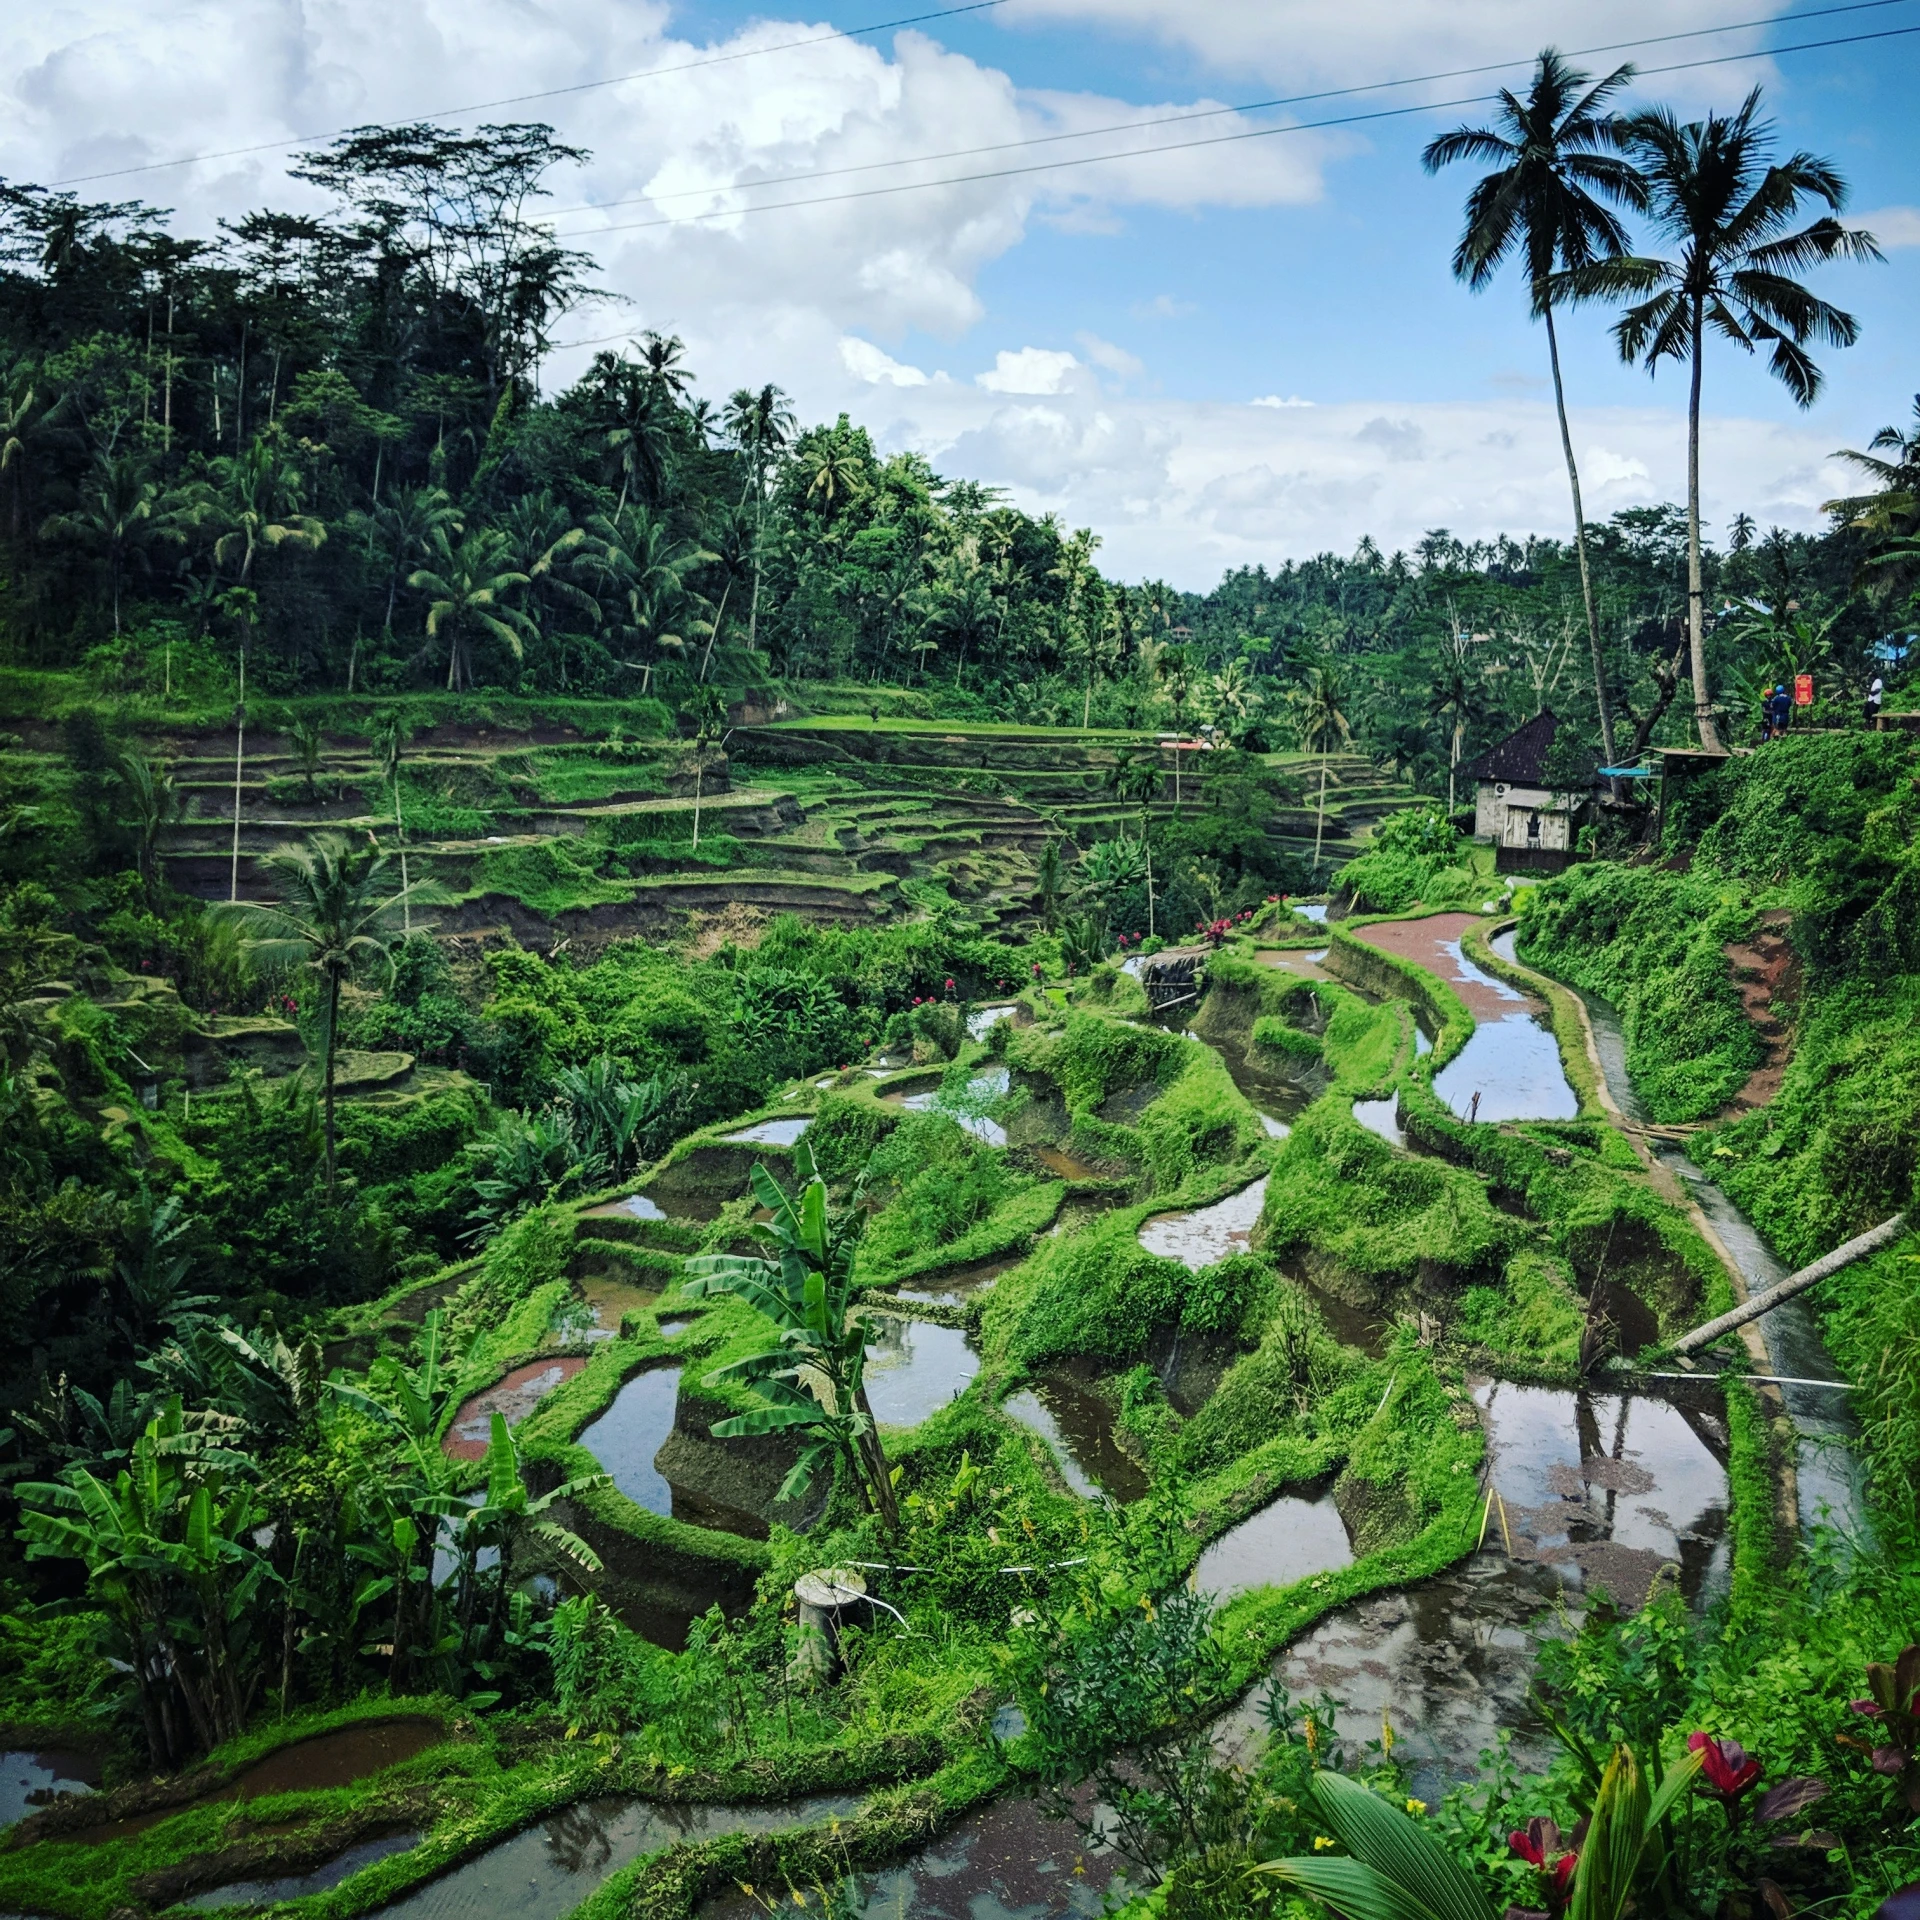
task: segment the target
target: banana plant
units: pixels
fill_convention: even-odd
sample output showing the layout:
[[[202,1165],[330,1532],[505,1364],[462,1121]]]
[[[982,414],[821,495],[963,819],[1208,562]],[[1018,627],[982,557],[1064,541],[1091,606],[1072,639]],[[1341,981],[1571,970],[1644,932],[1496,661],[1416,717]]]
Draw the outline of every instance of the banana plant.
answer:
[[[781,1433],[801,1435],[800,1456],[781,1488],[781,1498],[803,1497],[818,1471],[836,1456],[843,1461],[890,1532],[899,1521],[891,1475],[863,1382],[870,1321],[852,1310],[852,1273],[861,1220],[859,1208],[832,1209],[808,1141],[796,1146],[797,1200],[783,1191],[762,1162],[752,1170],[753,1191],[772,1217],[749,1230],[767,1251],[760,1255],[714,1254],[688,1261],[684,1291],[694,1298],[731,1293],[755,1308],[778,1329],[773,1344],[706,1377],[708,1385],[728,1381],[752,1387],[765,1405],[716,1424],[712,1432],[722,1438]]]

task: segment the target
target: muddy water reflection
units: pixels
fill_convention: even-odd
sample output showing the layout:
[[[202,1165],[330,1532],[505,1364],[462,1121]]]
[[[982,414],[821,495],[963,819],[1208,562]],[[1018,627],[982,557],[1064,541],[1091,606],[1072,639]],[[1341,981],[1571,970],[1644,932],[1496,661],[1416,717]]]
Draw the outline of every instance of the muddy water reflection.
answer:
[[[456,1460],[477,1461],[484,1458],[489,1447],[492,1415],[496,1410],[504,1414],[509,1427],[518,1424],[551,1392],[586,1367],[586,1359],[576,1356],[528,1363],[509,1372],[497,1384],[469,1398],[458,1411],[443,1441],[444,1452]]]
[[[577,1443],[588,1449],[612,1478],[617,1489],[646,1510],[664,1516],[673,1512],[672,1490],[654,1466],[654,1457],[673,1428],[681,1368],[664,1366],[642,1372],[625,1382],[608,1409],[580,1432]]]
[[[1643,1394],[1606,1395],[1492,1382],[1474,1389],[1491,1439],[1493,1483],[1504,1506],[1513,1557],[1551,1567],[1574,1589],[1603,1589],[1626,1610],[1638,1609],[1663,1571],[1696,1606],[1724,1591],[1729,1573],[1727,1432],[1718,1390],[1683,1388],[1674,1400]]]
[[[1404,1149],[1407,1144],[1405,1133],[1399,1123],[1397,1096],[1391,1095],[1383,1099],[1355,1101],[1351,1110],[1355,1121],[1396,1148]]]
[[[383,1920],[561,1920],[617,1870],[676,1843],[732,1833],[760,1833],[820,1823],[853,1813],[859,1802],[843,1796],[821,1797],[779,1806],[756,1808],[658,1805],[640,1801],[612,1799],[579,1803],[518,1834],[378,1912]]]
[[[898,1097],[907,1111],[944,1113],[969,1133],[989,1146],[1004,1147],[1009,1143],[1005,1126],[988,1116],[985,1110],[1006,1096],[1012,1083],[1009,1068],[995,1067],[971,1076],[961,1097],[949,1099],[939,1087]],[[893,1094],[883,1094],[882,1098],[893,1100]]]
[[[858,1920],[1090,1920],[1106,1911],[1108,1890],[1119,1891],[1117,1856],[1091,1845],[1072,1823],[1049,1819],[1032,1799],[1008,1797],[985,1804],[898,1865],[859,1877]],[[731,1890],[702,1904],[698,1920],[760,1920],[767,1909]]]
[[[970,1335],[954,1328],[877,1314],[873,1317],[874,1343],[869,1346],[865,1382],[873,1417],[882,1425],[909,1426],[918,1424],[963,1392],[980,1370],[980,1358]]]
[[[1036,1379],[1031,1389],[1014,1394],[1003,1403],[1005,1413],[1041,1436],[1052,1452],[1068,1485],[1083,1498],[1109,1496],[1124,1503],[1141,1498],[1151,1486],[1147,1471],[1120,1448],[1113,1433],[1113,1408],[1091,1385],[1060,1371]]]
[[[1196,1272],[1249,1248],[1251,1232],[1259,1219],[1268,1182],[1264,1176],[1247,1187],[1207,1207],[1185,1212],[1153,1216],[1141,1225],[1139,1243],[1150,1253],[1178,1260]]]
[[[1202,1554],[1193,1574],[1199,1591],[1224,1599],[1262,1585],[1279,1587],[1352,1564],[1353,1548],[1329,1487],[1310,1497],[1285,1493],[1215,1540]]]

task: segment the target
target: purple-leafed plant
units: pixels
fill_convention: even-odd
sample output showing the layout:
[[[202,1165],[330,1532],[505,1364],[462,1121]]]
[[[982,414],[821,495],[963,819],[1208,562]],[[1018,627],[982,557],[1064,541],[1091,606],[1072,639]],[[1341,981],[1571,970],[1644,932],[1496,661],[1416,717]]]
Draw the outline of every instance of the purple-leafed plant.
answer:
[[[1871,1698],[1851,1702],[1852,1711],[1876,1722],[1871,1741],[1848,1733],[1839,1736],[1842,1743],[1868,1753],[1872,1768],[1894,1780],[1911,1810],[1920,1814],[1920,1642],[1906,1646],[1893,1663],[1869,1663],[1867,1677]]]

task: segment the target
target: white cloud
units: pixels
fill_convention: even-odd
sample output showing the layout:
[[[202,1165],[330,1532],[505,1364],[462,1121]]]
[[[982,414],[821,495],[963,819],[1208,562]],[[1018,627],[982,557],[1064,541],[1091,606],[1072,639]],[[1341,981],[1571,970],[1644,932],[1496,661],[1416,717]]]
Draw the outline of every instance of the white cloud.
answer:
[[[992,392],[1027,395],[1054,395],[1062,392],[1069,377],[1081,364],[1071,352],[1028,347],[1017,350],[999,350],[994,368],[975,375],[976,384]]]
[[[1869,231],[1883,248],[1902,248],[1920,246],[1920,207],[1906,206],[1890,206],[1875,211],[1848,218],[1846,224]]]
[[[1276,394],[1255,397],[1249,404],[1258,407],[1280,409],[1312,407],[1315,403],[1296,395],[1282,397]]]
[[[1197,311],[1196,304],[1162,292],[1150,300],[1134,304],[1130,311],[1136,319],[1177,319],[1189,316]]]
[[[929,376],[919,368],[899,362],[871,343],[854,336],[842,337],[839,349],[842,364],[854,377],[870,384],[886,384],[898,387],[915,387],[927,384]]]
[[[1604,446],[1594,445],[1588,447],[1581,463],[1582,480],[1595,488],[1604,488],[1625,482],[1645,482],[1651,478],[1650,470],[1642,460],[1621,455]]]
[[[1088,362],[1120,377],[1137,377],[1145,371],[1144,363],[1135,355],[1091,332],[1082,330],[1075,335],[1076,340],[1086,355]]]
[[[1157,397],[1117,398],[1077,382],[1051,395],[1008,397],[965,383],[933,384],[907,392],[865,387],[853,403],[881,446],[920,448],[941,472],[1002,485],[1029,512],[1055,511],[1068,526],[1091,526],[1104,537],[1100,563],[1119,578],[1159,577],[1204,590],[1231,566],[1281,563],[1323,551],[1349,552],[1369,532],[1386,550],[1411,549],[1426,529],[1444,525],[1466,540],[1506,533],[1565,537],[1570,520],[1563,455],[1551,402],[1516,398],[1451,402],[1340,402],[1287,410]],[[1762,522],[1812,530],[1825,524],[1820,505],[1852,484],[1829,450],[1847,434],[1833,423],[1711,417],[1704,423],[1704,516],[1717,527],[1743,508]],[[1685,498],[1685,414],[1651,406],[1575,409],[1575,445],[1590,450],[1583,472],[1596,512]],[[1591,473],[1595,456],[1615,461],[1603,486]]]

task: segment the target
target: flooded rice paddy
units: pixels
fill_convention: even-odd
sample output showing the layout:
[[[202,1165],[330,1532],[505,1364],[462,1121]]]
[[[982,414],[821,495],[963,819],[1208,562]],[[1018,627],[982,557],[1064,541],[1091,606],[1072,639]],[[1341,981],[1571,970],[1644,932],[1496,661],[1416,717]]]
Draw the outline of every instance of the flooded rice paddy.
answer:
[[[981,1361],[971,1336],[955,1328],[888,1315],[873,1316],[874,1341],[869,1347],[864,1383],[875,1421],[885,1426],[916,1426],[958,1396],[978,1374]]]
[[[397,1853],[407,1851],[419,1843],[421,1836],[416,1830],[403,1829],[384,1835],[370,1836],[343,1850],[331,1860],[306,1872],[258,1880],[232,1882],[200,1892],[180,1904],[202,1911],[264,1907],[330,1890],[364,1868]]]
[[[1051,1451],[1068,1486],[1082,1499],[1107,1497],[1126,1504],[1145,1495],[1151,1482],[1145,1469],[1119,1446],[1113,1431],[1114,1407],[1089,1384],[1063,1369],[1050,1371],[1003,1402],[1003,1411],[1041,1437]]]
[[[1266,1586],[1280,1587],[1352,1564],[1354,1556],[1351,1542],[1329,1486],[1313,1494],[1284,1493],[1212,1542],[1201,1555],[1192,1575],[1197,1590],[1224,1600],[1251,1589]]]
[[[1009,1069],[997,1066],[971,1076],[962,1097],[951,1100],[940,1087],[902,1095],[884,1094],[882,1098],[898,1101],[905,1110],[915,1112],[940,1112],[955,1120],[967,1132],[989,1146],[1004,1147],[1009,1143],[1006,1128],[985,1111],[1008,1094],[1011,1082]]]
[[[616,1489],[647,1511],[664,1516],[673,1512],[673,1489],[653,1465],[655,1456],[674,1426],[681,1368],[656,1366],[626,1380],[606,1411],[582,1429],[577,1442],[588,1450],[611,1477]]]
[[[383,1920],[561,1920],[617,1870],[676,1843],[738,1833],[765,1833],[845,1818],[857,1808],[857,1800],[843,1796],[826,1796],[768,1807],[668,1806],[626,1798],[580,1802],[517,1834],[378,1911]]]
[[[1265,1177],[1209,1206],[1183,1212],[1151,1216],[1139,1229],[1139,1242],[1148,1252],[1180,1261],[1194,1272],[1249,1249],[1251,1232],[1258,1222],[1265,1197],[1267,1182]]]
[[[98,1788],[102,1778],[99,1755],[69,1748],[47,1748],[36,1750],[13,1750],[0,1753],[0,1827],[11,1825],[63,1794],[86,1794]]]
[[[720,1137],[725,1144],[789,1147],[797,1143],[811,1124],[810,1115],[766,1120],[750,1127]]]
[[[442,1444],[447,1456],[464,1462],[484,1459],[490,1442],[492,1413],[503,1412],[510,1428],[526,1417],[543,1399],[587,1365],[584,1357],[569,1356],[530,1362],[512,1370],[495,1385],[470,1397],[458,1410]]]

